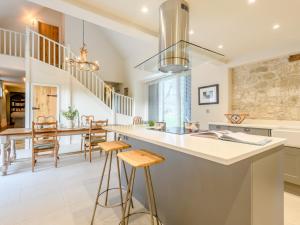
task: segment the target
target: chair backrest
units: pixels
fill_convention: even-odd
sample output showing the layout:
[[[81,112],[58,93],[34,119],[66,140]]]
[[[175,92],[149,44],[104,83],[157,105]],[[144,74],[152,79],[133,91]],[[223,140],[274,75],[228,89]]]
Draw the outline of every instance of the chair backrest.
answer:
[[[80,121],[81,125],[81,126],[86,127],[90,125],[90,121],[93,121],[94,120],[94,116],[92,115],[82,115],[81,118],[81,123]]]
[[[38,116],[36,122],[42,123],[49,122],[56,122],[56,118],[54,116],[50,115],[51,116]]]
[[[32,122],[32,138],[33,144],[36,143],[40,142],[38,141],[49,142],[53,142],[57,141],[57,129],[58,131],[57,121],[53,122]]]
[[[135,116],[133,119],[133,124],[135,125],[139,125],[143,124],[143,120],[142,117],[138,116]]]
[[[105,135],[106,137],[107,131],[103,129],[103,127],[108,125],[108,120],[96,120],[98,121],[91,120],[90,123],[89,131],[89,135],[90,137],[94,135],[101,134]]]

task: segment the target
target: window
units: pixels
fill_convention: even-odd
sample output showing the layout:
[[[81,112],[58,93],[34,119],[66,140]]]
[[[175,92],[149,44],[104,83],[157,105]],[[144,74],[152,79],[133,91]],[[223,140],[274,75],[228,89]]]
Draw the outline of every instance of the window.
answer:
[[[183,122],[191,119],[191,77],[189,73],[184,75],[176,75],[161,79],[153,83],[149,84],[149,110],[148,114],[149,116],[149,120],[160,121],[165,121],[168,127],[179,127],[183,126]]]

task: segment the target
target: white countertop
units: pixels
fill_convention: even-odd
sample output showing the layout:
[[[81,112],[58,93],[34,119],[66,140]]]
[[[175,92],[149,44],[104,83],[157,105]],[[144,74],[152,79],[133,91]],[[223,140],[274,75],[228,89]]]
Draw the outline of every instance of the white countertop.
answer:
[[[182,135],[173,134],[157,131],[147,129],[145,126],[140,126],[127,125],[123,126],[109,126],[105,128],[110,131],[111,131],[136,139],[147,142],[164,147],[195,156],[218,163],[225,165],[229,165],[254,156],[284,144],[286,139],[278,138],[273,138],[272,142],[271,142],[264,146],[258,146],[238,143],[219,140],[208,138],[199,137],[191,136],[190,134]]]

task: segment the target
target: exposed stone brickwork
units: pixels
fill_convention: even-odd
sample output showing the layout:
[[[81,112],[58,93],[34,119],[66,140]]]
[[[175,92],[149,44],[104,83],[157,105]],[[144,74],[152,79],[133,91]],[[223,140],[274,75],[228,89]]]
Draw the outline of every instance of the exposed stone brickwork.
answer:
[[[254,119],[294,120],[300,120],[300,60],[292,63],[288,62],[288,57],[284,57],[278,59],[270,60],[252,64],[245,65],[233,68],[232,75],[232,110],[235,112],[245,112],[249,113],[249,118]]]

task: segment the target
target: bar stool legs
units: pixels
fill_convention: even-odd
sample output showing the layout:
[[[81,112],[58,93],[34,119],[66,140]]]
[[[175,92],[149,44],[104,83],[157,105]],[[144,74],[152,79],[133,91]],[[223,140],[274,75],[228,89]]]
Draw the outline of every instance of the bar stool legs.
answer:
[[[99,185],[97,194],[95,203],[93,213],[91,224],[92,225],[94,224],[94,220],[96,211],[98,205],[101,189],[103,181],[104,176],[107,163],[108,159],[108,154],[110,153],[106,153],[105,161],[104,166],[102,172],[102,173]]]
[[[130,205],[126,203],[132,201],[133,191],[134,184],[136,171],[136,168],[132,168],[130,177],[128,187],[126,196],[125,207],[123,211],[123,213],[122,220],[120,224],[123,225],[128,225],[129,218],[130,212]]]
[[[97,208],[99,206],[106,208],[111,208],[119,206],[123,207],[122,208],[122,215],[124,211],[124,202],[122,190],[122,186],[120,168],[120,161],[118,157],[116,157],[117,166],[118,182],[118,187],[116,188],[110,188],[110,180],[113,154],[115,152],[116,156],[119,152],[122,152],[122,150],[118,150],[114,151],[106,152],[105,161],[102,171],[102,172],[98,188],[98,190],[95,203],[92,217],[91,224],[92,225],[94,224],[94,220]],[[108,205],[109,191],[112,190],[116,190],[114,189],[119,189],[120,193],[120,203],[118,204],[112,205]],[[101,192],[103,183],[104,181],[105,172],[107,168],[108,165],[108,169],[107,186],[105,190],[106,191]],[[122,162],[124,170],[125,177],[127,185],[128,185],[129,181],[128,182],[128,177],[126,169],[125,164],[126,163]],[[104,206],[99,201],[100,196],[102,195],[105,194]],[[133,203],[131,200],[131,207],[133,207]]]
[[[159,225],[161,224],[159,220],[158,215],[156,204],[155,196],[153,186],[151,175],[149,167],[145,167],[144,170],[145,177],[146,183],[147,194],[149,207],[149,213],[151,217],[151,225]],[[133,193],[134,182],[135,182],[136,169],[134,166],[131,171],[131,173],[128,186],[126,198],[125,205],[123,212],[122,220],[119,225],[128,225],[129,221],[129,217],[134,214],[136,213],[130,214],[130,202],[132,201]]]
[[[145,167],[144,170],[145,175],[146,179],[147,191],[148,195],[148,199],[150,211],[151,219],[151,224],[155,225],[154,224],[154,220],[153,218],[154,216],[156,220],[156,224],[159,225],[158,215],[157,210],[155,198],[155,194],[154,193],[152,180],[151,176],[150,169],[149,167]]]
[[[150,166],[161,163],[165,160],[164,157],[152,152],[145,150],[138,149],[136,150],[132,150],[128,152],[118,153],[118,157],[127,163],[132,167],[125,201],[125,206],[124,208],[121,222],[118,224],[123,225],[128,225],[130,216],[143,213],[150,214],[151,220],[151,225],[161,225],[161,222],[159,221],[154,191],[150,170]],[[145,181],[147,192],[149,210],[146,212],[136,212],[130,213],[130,202],[132,201],[134,185],[136,173],[137,168],[140,168],[144,170]]]

